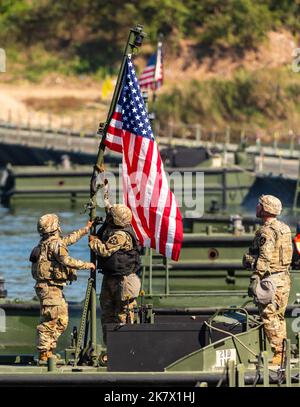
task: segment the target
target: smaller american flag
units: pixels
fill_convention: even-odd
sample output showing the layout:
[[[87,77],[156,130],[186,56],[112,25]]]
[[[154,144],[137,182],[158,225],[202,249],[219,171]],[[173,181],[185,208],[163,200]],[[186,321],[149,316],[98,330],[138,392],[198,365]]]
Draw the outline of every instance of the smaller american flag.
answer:
[[[161,87],[163,82],[163,68],[162,47],[162,43],[160,40],[158,43],[157,52],[152,55],[149,60],[146,66],[139,79],[140,88],[143,90],[146,89],[150,89],[155,90]]]

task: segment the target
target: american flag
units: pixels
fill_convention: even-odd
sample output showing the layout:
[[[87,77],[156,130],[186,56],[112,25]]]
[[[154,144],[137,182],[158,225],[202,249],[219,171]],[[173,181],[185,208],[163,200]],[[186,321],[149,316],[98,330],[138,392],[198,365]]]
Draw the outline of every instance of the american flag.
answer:
[[[162,85],[163,81],[163,69],[162,46],[162,42],[158,42],[157,52],[152,55],[149,60],[140,77],[139,81],[141,89],[149,89],[156,90]]]
[[[129,56],[127,59],[123,79],[122,89],[114,112],[108,127],[105,141],[105,145],[112,150],[123,153],[123,194],[126,205],[132,210],[133,218],[132,224],[139,240],[144,247],[151,247],[163,255],[176,261],[179,257],[183,236],[182,218],[174,196],[170,190],[158,148],[153,135],[150,123],[133,64]]]

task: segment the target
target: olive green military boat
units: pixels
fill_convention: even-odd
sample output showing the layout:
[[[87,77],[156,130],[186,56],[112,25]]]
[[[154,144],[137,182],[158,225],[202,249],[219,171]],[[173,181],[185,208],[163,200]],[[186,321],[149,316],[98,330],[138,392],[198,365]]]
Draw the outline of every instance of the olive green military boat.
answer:
[[[53,386],[57,385],[82,386],[132,385],[141,386],[156,384],[161,385],[218,386],[299,385],[299,340],[297,323],[299,278],[297,271],[292,271],[293,288],[287,310],[288,337],[280,366],[269,367],[269,360],[272,355],[261,322],[255,314],[256,308],[247,305],[248,300],[246,291],[249,275],[242,267],[241,257],[253,238],[253,230],[245,233],[236,224],[231,233],[214,233],[210,227],[205,233],[186,234],[184,241],[180,262],[174,263],[154,254],[149,249],[143,258],[142,288],[138,306],[135,311],[134,323],[108,324],[107,350],[100,343],[101,334],[96,303],[96,273],[91,271],[83,304],[70,304],[71,319],[68,330],[60,339],[60,358],[50,357],[46,365],[38,364],[34,352],[34,327],[37,323],[39,306],[36,302],[28,304],[17,304],[3,300],[0,315],[0,386]],[[212,191],[222,197],[222,205],[226,206],[228,199],[240,199],[239,193],[243,184],[236,180],[236,172],[225,168],[218,175],[222,187],[211,185]],[[141,45],[144,34],[140,25],[131,29],[123,58]],[[98,154],[91,185],[102,167],[105,144],[101,143]],[[108,118],[113,112],[121,82],[124,63],[123,59]],[[96,215],[95,194],[91,187],[90,218],[94,220]],[[99,130],[99,134],[105,137],[108,121]],[[61,180],[60,188],[66,186],[68,181]],[[45,197],[50,184],[45,187]],[[243,174],[250,175],[239,170]]]
[[[0,386],[83,386],[118,386],[122,385],[147,386],[151,385],[170,386],[227,386],[231,387],[258,386],[299,386],[299,337],[288,339],[285,343],[285,349],[280,366],[270,365],[271,352],[264,334],[262,323],[245,308],[220,308],[216,312],[203,314],[199,309],[174,310],[170,313],[151,312],[147,309],[139,308],[140,319],[135,324],[109,325],[107,340],[107,366],[103,366],[103,352],[99,345],[92,349],[87,342],[88,353],[82,358],[83,347],[78,354],[76,346],[80,337],[75,337],[60,359],[50,357],[46,365],[39,365],[32,354],[0,355]],[[93,353],[98,356],[93,358]]]
[[[229,233],[201,233],[185,234],[181,258],[178,263],[174,263],[148,250],[143,257],[142,288],[138,306],[135,310],[135,320],[133,324],[110,324],[108,328],[107,351],[101,344],[100,309],[92,315],[88,293],[94,285],[90,278],[87,290],[87,297],[83,303],[69,303],[70,320],[69,328],[60,338],[58,351],[60,358],[56,363],[50,358],[47,365],[38,365],[35,352],[35,328],[39,319],[39,304],[35,301],[25,303],[1,300],[0,307],[0,385],[28,386],[33,385],[86,385],[105,386],[113,384],[142,385],[152,384],[201,386],[298,385],[299,371],[298,348],[300,321],[300,276],[297,270],[291,270],[292,288],[286,313],[288,338],[281,368],[268,365],[272,355],[254,304],[249,302],[246,290],[249,280],[249,272],[243,269],[241,262],[242,253],[248,248],[253,237],[253,225],[250,233],[241,231],[238,221]],[[107,352],[108,358],[107,366],[103,366],[103,355]],[[92,325],[94,330],[93,337],[89,333]]]

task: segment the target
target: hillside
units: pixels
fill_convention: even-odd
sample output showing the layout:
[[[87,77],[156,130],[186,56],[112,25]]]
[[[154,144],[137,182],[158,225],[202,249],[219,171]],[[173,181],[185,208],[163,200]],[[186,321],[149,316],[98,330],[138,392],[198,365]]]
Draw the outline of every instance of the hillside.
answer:
[[[7,72],[0,75],[0,120],[29,121],[36,126],[40,124],[96,131],[99,120],[105,120],[124,44],[128,34],[128,28],[136,22],[143,22],[145,30],[149,35],[135,61],[140,72],[150,55],[155,50],[156,32],[164,32],[164,61],[165,78],[164,85],[158,94],[157,111],[161,132],[165,131],[169,122],[191,124],[200,123],[207,132],[223,131],[229,125],[238,133],[242,128],[251,135],[270,136],[275,130],[285,134],[291,129],[296,132],[299,126],[300,76],[291,70],[292,54],[298,43],[299,7],[295,2],[287,0],[274,1],[230,0],[224,2],[187,0],[184,5],[179,1],[166,1],[146,0],[137,2],[115,1],[109,4],[100,0],[72,0],[59,2],[18,0],[0,2],[0,44],[7,52]]]

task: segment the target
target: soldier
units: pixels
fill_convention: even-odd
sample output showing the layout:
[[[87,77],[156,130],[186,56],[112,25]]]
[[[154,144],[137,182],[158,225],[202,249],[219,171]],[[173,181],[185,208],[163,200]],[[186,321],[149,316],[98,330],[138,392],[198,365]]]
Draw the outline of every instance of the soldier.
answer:
[[[41,319],[40,323],[37,327],[39,358],[40,361],[47,361],[52,355],[57,345],[57,341],[60,335],[66,330],[68,323],[68,306],[63,293],[63,288],[68,281],[71,282],[77,279],[76,269],[95,269],[95,264],[78,260],[69,256],[67,246],[75,243],[81,238],[88,233],[92,223],[89,221],[84,228],[78,230],[65,237],[62,238],[59,217],[55,214],[46,214],[40,218],[37,224],[37,229],[41,237],[39,244],[32,251],[30,257],[32,264],[32,276],[36,280],[35,291],[40,301],[41,309]]]
[[[273,365],[280,364],[283,350],[283,340],[286,339],[286,325],[284,317],[285,310],[287,306],[290,288],[290,281],[289,268],[291,263],[293,248],[290,228],[284,223],[278,220],[276,216],[280,214],[282,209],[282,205],[280,200],[274,196],[270,195],[262,195],[256,208],[256,216],[262,218],[263,224],[256,232],[252,245],[248,253],[244,255],[243,263],[246,268],[253,271],[248,290],[248,294],[256,299],[260,315],[264,324],[264,330],[273,350],[274,354],[272,361]]]
[[[132,218],[132,214],[129,208],[122,204],[114,204],[113,206],[107,205],[106,207],[107,215],[104,223],[97,233],[97,236],[90,235],[89,246],[97,254],[99,267],[104,276],[103,277],[100,298],[100,303],[102,311],[101,319],[103,332],[103,340],[106,345],[106,323],[126,323],[128,320],[133,323],[133,309],[136,305],[136,297],[138,297],[140,288],[140,280],[137,274],[140,269],[140,246],[133,229],[131,225]]]

